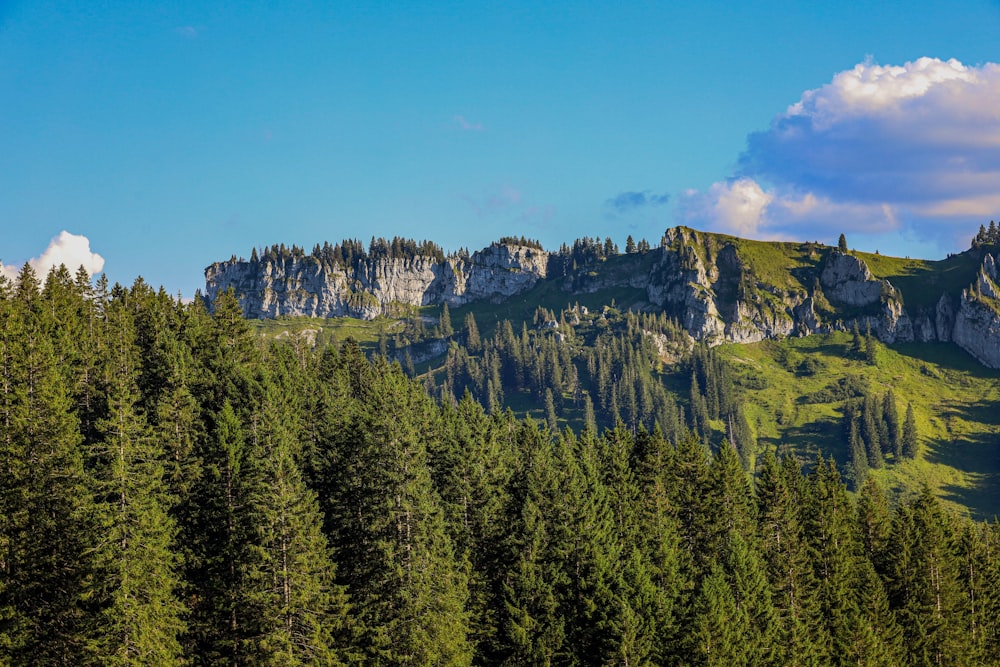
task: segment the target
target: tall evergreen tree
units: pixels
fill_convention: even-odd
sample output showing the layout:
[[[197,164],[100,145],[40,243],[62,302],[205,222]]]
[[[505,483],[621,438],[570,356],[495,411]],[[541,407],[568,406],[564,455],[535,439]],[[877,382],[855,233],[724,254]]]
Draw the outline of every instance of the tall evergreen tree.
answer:
[[[103,438],[94,449],[99,526],[103,538],[95,550],[98,586],[93,596],[100,606],[100,627],[92,642],[95,659],[107,665],[181,664],[181,651],[179,636],[184,626],[182,619],[183,608],[176,596],[180,584],[177,557],[172,549],[176,526],[168,513],[169,499],[165,490],[161,448],[152,435],[144,415],[137,410],[138,400],[135,336],[132,319],[123,296],[113,300],[108,312],[110,341],[108,417],[98,422],[97,427]]]
[[[902,431],[901,442],[901,449],[903,457],[911,459],[916,457],[918,442],[918,435],[912,403],[908,403]]]
[[[964,624],[956,558],[950,525],[939,503],[926,485],[918,497],[897,509],[889,542],[890,560],[890,600],[899,618],[907,653],[907,664],[916,665],[968,664],[966,648],[961,637],[961,629]]]
[[[760,512],[761,549],[774,592],[774,605],[778,628],[777,659],[779,664],[819,665],[828,660],[827,650],[828,636],[819,616],[818,590],[812,565],[812,555],[804,537],[801,511],[804,499],[800,486],[802,482],[797,463],[788,458],[780,465],[772,453],[767,453],[758,478],[758,501]]]
[[[353,602],[354,616],[362,628],[361,649],[367,660],[412,664],[468,664],[471,659],[466,610],[468,595],[467,579],[456,563],[437,495],[432,486],[426,449],[431,403],[400,371],[378,361],[368,384],[355,385],[353,389],[361,399],[352,424],[329,446],[337,449],[337,465],[328,469],[333,548],[338,555],[338,582],[346,585]],[[344,351],[345,366],[367,364],[356,352]]]
[[[251,469],[247,498],[252,557],[247,564],[244,603],[254,610],[254,633],[248,637],[246,655],[252,660],[267,664],[298,665],[335,664],[339,661],[338,642],[346,645],[348,637],[346,594],[333,581],[335,569],[321,526],[321,518],[315,496],[305,485],[294,455],[295,448],[287,428],[288,420],[272,387],[268,387],[263,398],[260,421],[250,429],[250,456],[245,463]]]
[[[77,664],[84,662],[85,618],[82,606],[91,572],[91,552],[94,542],[92,505],[86,481],[80,447],[82,440],[63,376],[45,328],[58,326],[56,322],[43,322],[51,311],[32,309],[27,302],[0,303],[0,351],[0,365],[3,375],[0,406],[3,416],[3,435],[0,441],[0,466],[3,482],[0,492],[0,583],[0,661],[15,664]],[[24,271],[20,284],[28,284]]]
[[[529,420],[518,428],[519,453],[522,463],[512,480],[509,512],[515,517],[515,524],[506,541],[508,568],[503,577],[505,626],[507,635],[505,663],[549,665],[566,652],[566,621],[559,607],[559,591],[567,585],[562,564],[556,555],[554,529],[550,522],[558,519],[553,513],[552,502],[558,496],[560,480],[559,470],[547,435]]]

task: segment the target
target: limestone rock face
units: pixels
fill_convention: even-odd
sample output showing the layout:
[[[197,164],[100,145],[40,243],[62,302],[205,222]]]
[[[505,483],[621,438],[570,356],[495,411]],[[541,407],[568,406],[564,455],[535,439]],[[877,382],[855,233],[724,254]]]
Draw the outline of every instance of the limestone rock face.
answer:
[[[321,261],[316,256],[302,254],[215,263],[206,269],[206,297],[211,301],[231,287],[241,302],[245,316],[252,318],[271,318],[283,316],[335,317],[344,316],[372,319],[381,314],[385,306],[395,303],[416,306],[440,304],[460,305],[476,300],[501,301],[533,287],[538,280],[546,277],[548,253],[532,247],[496,243],[467,257],[448,257],[441,260],[418,255],[409,259],[389,258],[360,258],[351,266]]]
[[[866,264],[855,256],[834,250],[828,256],[820,276],[820,283],[827,297],[834,303],[854,307],[864,307],[878,303],[881,298],[883,286],[888,282],[875,279]]]
[[[875,278],[861,257],[831,249],[812,270],[793,280],[777,276],[778,286],[760,278],[741,255],[741,244],[681,227],[667,230],[660,246],[646,252],[623,255],[567,270],[555,256],[535,247],[511,243],[496,243],[475,253],[436,258],[414,254],[406,258],[360,256],[350,261],[326,261],[300,252],[271,252],[262,259],[219,261],[206,269],[206,298],[210,300],[233,288],[248,318],[291,316],[376,318],[394,304],[459,306],[475,301],[502,302],[532,289],[539,281],[550,280],[572,300],[572,295],[622,288],[643,290],[646,297],[630,307],[668,314],[695,340],[714,345],[727,342],[750,343],[762,340],[835,331],[869,330],[884,342],[953,341],[985,365],[1000,369],[1000,269],[994,256],[985,253],[977,276],[961,294],[943,293],[935,306],[907,308],[899,291],[888,280]]]
[[[962,292],[957,311],[953,313],[954,322],[951,332],[951,340],[968,352],[984,365],[993,368],[1000,368],[1000,302],[997,297],[997,267],[993,257],[987,253],[975,284]]]
[[[464,289],[451,300],[456,305],[479,299],[487,299],[494,302],[498,302],[532,288],[538,280],[546,277],[549,254],[544,251],[528,247],[499,244],[494,244],[487,248],[474,254],[469,264],[461,266],[461,272],[465,278]]]

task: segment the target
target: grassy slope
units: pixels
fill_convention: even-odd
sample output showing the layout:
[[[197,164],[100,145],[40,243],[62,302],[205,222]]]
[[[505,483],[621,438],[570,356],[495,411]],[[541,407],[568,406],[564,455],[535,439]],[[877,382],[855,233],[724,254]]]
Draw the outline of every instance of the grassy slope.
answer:
[[[901,418],[905,413],[907,401],[913,403],[922,446],[916,460],[890,464],[873,474],[896,492],[911,493],[927,482],[942,499],[966,508],[978,518],[991,518],[1000,513],[1000,413],[994,408],[1000,402],[999,373],[985,369],[958,348],[949,344],[910,344],[879,348],[876,367],[851,357],[849,334],[832,334],[747,345],[725,345],[724,352],[747,374],[762,376],[768,384],[765,389],[749,390],[749,417],[764,447],[786,447],[812,459],[819,451],[843,464],[848,459],[841,433],[842,402],[810,404],[802,397],[825,388],[848,374],[861,377],[880,395],[891,388],[895,393]],[[810,377],[802,377],[795,369],[808,356],[820,359],[824,369]]]
[[[944,292],[957,295],[974,281],[981,263],[981,255],[976,252],[968,252],[937,261],[919,260],[907,258],[898,258],[866,253],[855,253],[865,261],[874,275],[880,278],[886,278],[903,293],[904,303],[908,306],[934,306]]]

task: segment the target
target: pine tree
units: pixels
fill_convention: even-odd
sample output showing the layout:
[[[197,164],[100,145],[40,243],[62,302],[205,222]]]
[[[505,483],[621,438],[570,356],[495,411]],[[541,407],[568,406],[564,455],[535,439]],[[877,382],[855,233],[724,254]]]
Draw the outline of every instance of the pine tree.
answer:
[[[918,434],[912,404],[908,404],[902,431],[901,442],[901,448],[903,457],[911,459],[916,457],[918,442]]]
[[[100,628],[92,643],[95,659],[106,665],[181,664],[181,647],[178,639],[184,625],[181,619],[183,609],[176,596],[180,583],[176,553],[172,549],[176,526],[168,513],[169,499],[165,490],[161,448],[151,434],[144,415],[137,411],[136,352],[133,324],[122,298],[114,300],[109,308],[110,354],[108,416],[96,425],[103,438],[95,448],[99,530],[103,538],[95,550],[97,571],[95,599],[100,605]]]
[[[957,563],[949,523],[939,503],[928,487],[924,486],[919,496],[897,510],[888,547],[891,554],[889,587],[890,601],[899,619],[909,664],[965,664],[966,649],[963,643],[961,629],[963,624],[961,594],[959,586]]]
[[[827,660],[826,649],[828,637],[819,617],[818,591],[809,547],[804,538],[801,514],[804,498],[798,464],[788,458],[780,465],[772,453],[767,453],[758,477],[759,526],[762,554],[767,567],[768,578],[773,587],[773,601],[778,629],[776,657],[779,664],[821,665]]]
[[[45,321],[47,313],[22,302],[0,303],[0,365],[3,375],[0,405],[3,426],[0,441],[0,466],[3,482],[0,492],[0,615],[0,662],[19,664],[79,664],[85,660],[84,645],[87,630],[82,607],[92,566],[90,555],[94,542],[92,506],[81,456],[79,426],[50,340],[43,330],[58,323]]]
[[[838,239],[838,250],[842,253],[848,253],[848,247],[845,235],[841,233]]]
[[[458,665],[470,662],[472,650],[467,638],[467,579],[456,563],[440,504],[432,485],[426,450],[432,403],[417,388],[384,361],[379,361],[371,371],[363,371],[352,388],[358,400],[347,428],[331,435],[336,439],[324,444],[337,454],[325,472],[330,497],[327,505],[332,545],[338,556],[338,583],[346,585],[353,602],[354,617],[361,627],[360,648],[366,660],[419,664],[427,662]],[[342,352],[345,365],[367,366],[360,352]]]
[[[247,638],[245,654],[252,660],[268,664],[296,665],[335,664],[339,662],[338,641],[346,643],[348,628],[345,592],[333,580],[335,569],[321,526],[321,517],[315,495],[304,484],[287,427],[290,416],[283,414],[273,388],[265,391],[259,424],[252,426],[250,455],[244,464],[248,469],[247,517],[252,543],[251,557],[246,564],[243,604],[253,610],[253,634]]]

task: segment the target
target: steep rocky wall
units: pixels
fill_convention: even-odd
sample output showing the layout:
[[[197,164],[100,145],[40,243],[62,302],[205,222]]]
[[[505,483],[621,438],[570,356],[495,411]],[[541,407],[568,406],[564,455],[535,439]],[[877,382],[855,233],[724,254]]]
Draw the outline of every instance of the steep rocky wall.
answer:
[[[675,318],[693,339],[712,345],[728,342],[747,343],[782,337],[858,329],[870,331],[885,343],[916,341],[953,341],[989,367],[1000,368],[1000,283],[995,258],[986,253],[977,280],[960,294],[943,294],[936,306],[908,310],[899,291],[888,280],[876,278],[860,257],[830,248],[807,280],[780,287],[758,279],[733,244],[683,227],[667,230],[661,246],[644,255],[627,255],[557,278],[559,288],[570,294],[620,287],[646,290],[646,302],[639,307],[664,312]],[[311,255],[285,256],[262,261],[229,260],[206,268],[206,296],[210,299],[233,287],[248,317],[306,316],[321,317],[349,316],[370,319],[379,315],[387,304],[459,306],[479,299],[498,303],[525,292],[547,278],[550,254],[532,247],[496,243],[472,255],[438,260],[420,256],[409,259],[360,259],[351,267],[323,263]]]
[[[993,368],[1000,368],[1000,300],[998,300],[998,275],[996,263],[993,257],[987,254],[984,259],[976,283],[962,292],[957,311],[953,313],[954,322],[950,336],[952,341],[961,347],[986,366]]]
[[[531,247],[506,244],[494,244],[468,257],[449,257],[440,261],[419,255],[411,259],[363,258],[350,267],[323,262],[313,256],[295,255],[257,260],[233,260],[213,264],[206,269],[206,297],[211,301],[231,287],[239,299],[246,316],[252,318],[271,318],[281,316],[333,317],[346,316],[371,319],[381,314],[384,305],[395,303],[417,306],[439,304],[461,305],[476,300],[488,300],[498,302],[529,289],[546,276],[548,253]]]

